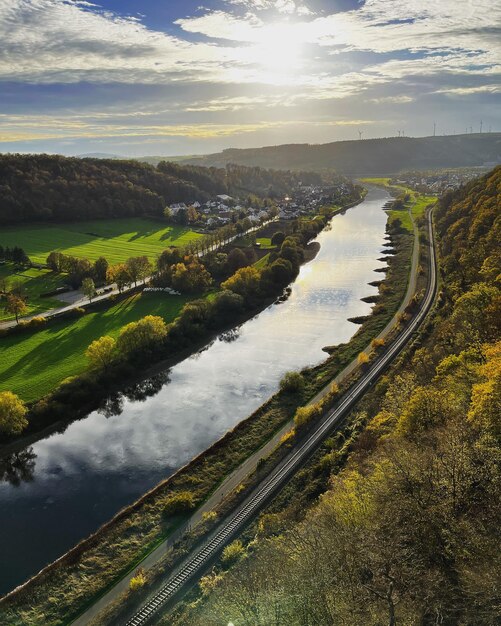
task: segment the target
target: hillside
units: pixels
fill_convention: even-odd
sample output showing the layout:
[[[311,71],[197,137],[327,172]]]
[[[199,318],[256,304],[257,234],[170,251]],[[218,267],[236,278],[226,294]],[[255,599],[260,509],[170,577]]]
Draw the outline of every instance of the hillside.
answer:
[[[501,260],[498,245],[501,234],[501,166],[486,176],[441,199],[435,211],[442,278],[438,309],[413,347],[361,402],[347,427],[327,441],[309,466],[304,468],[242,540],[227,548],[220,565],[200,582],[202,595],[159,623],[168,625],[216,626],[231,617],[238,625],[299,626],[310,623],[340,626],[387,624],[470,626],[496,625],[501,607],[499,588],[500,455],[501,371]]]
[[[394,174],[407,169],[427,169],[451,167],[479,166],[486,162],[499,162],[501,158],[501,133],[490,133],[418,138],[403,137],[399,138],[394,137],[359,141],[342,141],[320,145],[298,144],[273,146],[254,149],[227,149],[220,153],[189,159],[185,162],[200,165],[223,167],[228,163],[250,166],[271,167],[281,169],[294,169],[317,170],[330,168],[349,176],[373,176]]]
[[[155,166],[132,160],[86,158],[82,159],[51,155],[29,155],[7,154],[0,156],[0,224],[34,221],[66,221],[124,217],[161,216],[166,205],[176,202],[206,201],[218,194],[254,195],[276,197],[288,193],[301,181],[307,184],[317,184],[322,181],[318,173],[270,171],[255,167],[250,168],[234,165],[218,169],[162,162]]]

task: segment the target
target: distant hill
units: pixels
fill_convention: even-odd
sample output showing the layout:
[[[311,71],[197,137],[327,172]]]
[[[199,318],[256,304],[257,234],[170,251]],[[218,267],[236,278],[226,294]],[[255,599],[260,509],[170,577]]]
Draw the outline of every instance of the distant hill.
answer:
[[[408,137],[372,139],[355,141],[342,141],[319,145],[301,144],[280,145],[253,149],[227,149],[220,153],[191,158],[183,162],[207,166],[223,167],[228,163],[269,168],[315,170],[334,169],[340,173],[350,176],[368,175],[372,176],[392,174],[411,169],[418,170],[451,167],[468,167],[501,163],[501,133],[476,134],[413,138]]]
[[[274,171],[234,165],[218,169],[179,164],[162,161],[156,167],[136,160],[89,158],[84,159],[42,154],[0,154],[0,224],[34,221],[57,221],[140,216],[162,216],[165,205],[177,202],[205,201],[220,193],[239,196],[280,197],[290,192],[300,181],[304,184],[320,184],[322,180],[320,173]]]

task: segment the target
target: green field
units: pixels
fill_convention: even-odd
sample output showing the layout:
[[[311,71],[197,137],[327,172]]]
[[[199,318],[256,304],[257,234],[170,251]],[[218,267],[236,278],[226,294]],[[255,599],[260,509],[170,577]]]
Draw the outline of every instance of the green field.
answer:
[[[45,263],[48,254],[54,250],[78,257],[85,257],[92,261],[103,255],[111,263],[123,262],[132,256],[146,255],[153,261],[160,252],[170,246],[183,246],[192,241],[203,236],[183,226],[166,226],[163,222],[150,219],[131,218],[129,219],[115,219],[55,224],[44,224],[4,228],[0,236],[0,245],[7,247],[19,246],[23,248],[32,261],[39,263]]]
[[[390,178],[361,178],[360,180],[367,183],[382,186],[391,189],[397,190],[401,193],[409,194],[411,199],[406,206],[411,209],[412,217],[416,219],[423,216],[426,208],[429,204],[436,202],[437,196],[421,195],[420,193],[402,185],[390,185]],[[390,210],[388,213],[390,221],[400,219],[402,223],[402,227],[411,232],[413,231],[412,221],[407,211],[401,210]]]
[[[82,372],[88,363],[84,353],[86,348],[95,339],[106,334],[116,337],[122,326],[150,314],[162,316],[167,322],[172,321],[178,314],[185,303],[190,299],[186,296],[169,296],[157,293],[134,294],[104,311],[91,312],[73,321],[64,320],[50,323],[46,329],[29,334],[7,336],[0,340],[0,391],[11,390],[27,402],[43,396],[53,389],[64,379]]]
[[[62,285],[64,281],[62,276],[45,269],[38,269],[34,268],[24,269],[17,269],[10,263],[0,266],[0,278],[6,278],[8,289],[17,284],[21,285],[26,296],[28,309],[25,315],[33,315],[56,307],[63,306],[61,302],[53,298],[41,298],[40,294],[49,292]],[[5,313],[2,303],[0,301],[0,321],[14,319],[14,316]]]

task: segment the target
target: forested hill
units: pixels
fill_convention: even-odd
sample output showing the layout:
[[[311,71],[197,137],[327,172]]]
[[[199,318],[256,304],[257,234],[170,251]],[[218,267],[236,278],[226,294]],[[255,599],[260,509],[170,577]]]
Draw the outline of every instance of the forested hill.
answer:
[[[435,210],[442,280],[437,309],[424,332],[399,366],[389,371],[365,397],[343,432],[329,439],[311,466],[303,469],[284,495],[247,535],[248,545],[234,544],[224,565],[201,581],[203,593],[199,602],[186,606],[179,619],[167,622],[171,625],[213,626],[226,622],[229,616],[241,626],[302,626],[307,623],[341,626],[388,624],[467,626],[493,626],[498,623],[501,607],[499,580],[499,530],[501,518],[501,271],[501,166],[486,176],[443,198]],[[228,569],[229,556],[238,563]]]
[[[161,215],[166,205],[175,202],[205,201],[217,194],[254,194],[260,196],[282,196],[287,193],[301,181],[305,184],[318,184],[322,181],[318,173],[271,171],[255,167],[251,168],[235,165],[217,169],[161,162],[156,167],[133,160],[110,160],[90,158],[82,159],[48,155],[28,155],[8,154],[0,156],[0,223],[6,224],[34,220],[70,220],[149,215]]]
[[[451,167],[479,166],[486,162],[501,162],[501,133],[488,133],[418,138],[399,137],[375,139],[357,141],[342,141],[320,145],[298,144],[273,146],[254,149],[227,149],[220,153],[190,159],[186,161],[194,164],[221,167],[228,163],[236,163],[241,165],[293,169],[318,170],[330,167],[348,176],[373,176],[391,174],[410,169],[429,169]]]

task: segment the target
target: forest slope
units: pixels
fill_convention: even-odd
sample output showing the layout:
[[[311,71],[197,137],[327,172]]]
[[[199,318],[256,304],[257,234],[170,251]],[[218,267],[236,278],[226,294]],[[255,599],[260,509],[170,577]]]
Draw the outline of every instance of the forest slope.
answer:
[[[282,145],[251,149],[227,149],[220,153],[190,159],[185,162],[201,165],[223,167],[229,163],[250,166],[271,167],[281,169],[293,169],[313,170],[332,169],[349,176],[380,176],[410,169],[431,169],[449,167],[479,166],[486,162],[494,161],[499,163],[501,159],[501,133],[487,133],[423,138],[395,137],[354,141],[341,141],[319,145],[301,144]]]
[[[68,221],[123,217],[162,216],[166,205],[177,202],[205,201],[219,194],[254,195],[276,197],[288,193],[301,181],[305,184],[320,184],[322,179],[316,173],[272,171],[235,165],[218,169],[175,164],[164,161],[155,166],[133,160],[79,159],[53,155],[31,155],[8,154],[0,156],[0,224],[34,221]]]

